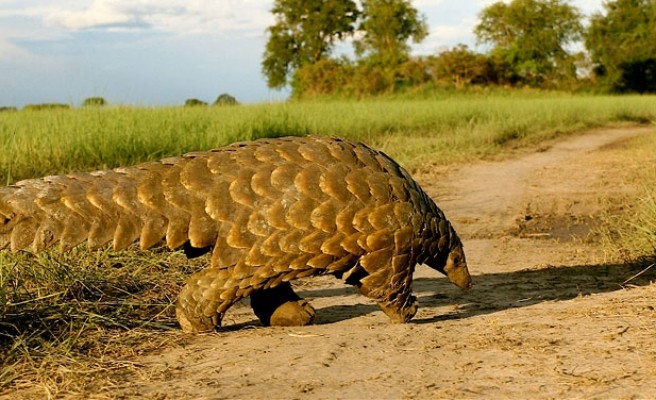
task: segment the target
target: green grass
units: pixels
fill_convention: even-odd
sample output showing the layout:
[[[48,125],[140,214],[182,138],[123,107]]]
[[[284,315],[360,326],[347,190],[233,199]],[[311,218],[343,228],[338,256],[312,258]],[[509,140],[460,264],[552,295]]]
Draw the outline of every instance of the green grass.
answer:
[[[442,96],[431,99],[386,99],[297,102],[230,107],[115,108],[25,111],[0,114],[0,182],[11,183],[21,179],[68,172],[111,168],[193,151],[219,147],[235,141],[266,137],[315,133],[362,140],[387,152],[401,163],[411,168],[427,163],[445,163],[469,161],[493,156],[503,149],[532,145],[544,140],[582,130],[624,122],[641,122],[656,121],[656,96],[582,96],[532,93],[514,95]]]
[[[359,139],[383,150],[409,168],[501,157],[514,149],[538,145],[543,141],[597,127],[656,121],[656,96],[584,96],[553,93],[514,93],[472,95],[442,94],[412,98],[319,101],[227,107],[130,108],[120,107],[8,112],[0,114],[0,182],[8,184],[27,178],[77,171],[111,168],[193,151],[219,147],[235,141],[266,137],[315,133]],[[71,393],[84,397],[85,391],[111,386],[114,374],[121,375],[120,382],[136,370],[126,358],[185,340],[174,319],[172,303],[186,278],[207,259],[188,260],[182,254],[159,251],[88,252],[82,247],[64,254],[54,251],[37,255],[0,253],[0,396],[18,387],[36,388],[39,394]],[[653,245],[653,223],[656,219],[654,202],[656,179],[653,156],[649,171],[640,176],[646,186],[644,208],[636,208],[634,223],[621,226],[628,243],[643,231],[645,240]],[[640,144],[644,160],[656,153],[656,141]]]

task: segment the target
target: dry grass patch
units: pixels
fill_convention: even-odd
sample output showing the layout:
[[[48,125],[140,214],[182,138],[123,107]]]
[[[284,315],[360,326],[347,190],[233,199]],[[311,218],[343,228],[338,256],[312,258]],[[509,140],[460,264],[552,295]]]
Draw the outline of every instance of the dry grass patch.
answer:
[[[656,258],[656,128],[653,134],[645,135],[626,141],[615,144],[609,153],[615,166],[613,173],[621,175],[626,189],[624,196],[608,201],[609,212],[605,217],[605,223],[601,229],[606,245],[610,252],[617,253],[627,260],[646,257],[647,261],[651,258]]]
[[[1,313],[0,328],[0,393],[22,388],[49,396],[55,396],[60,392],[84,394],[86,390],[98,393],[110,388],[118,381],[126,382],[125,374],[139,374],[139,365],[128,361],[136,356],[184,342],[186,336],[179,331],[174,313],[174,301],[186,278],[200,267],[206,259],[187,260],[183,253],[163,250],[141,251],[134,249],[121,252],[107,250],[88,252],[83,246],[65,254],[53,251],[35,255],[27,253],[1,255],[0,282]]]

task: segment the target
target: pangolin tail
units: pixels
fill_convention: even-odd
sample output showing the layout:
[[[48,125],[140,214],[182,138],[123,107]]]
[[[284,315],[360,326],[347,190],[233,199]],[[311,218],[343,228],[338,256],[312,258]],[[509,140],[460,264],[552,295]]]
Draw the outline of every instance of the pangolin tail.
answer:
[[[36,253],[59,243],[62,250],[67,250],[85,241],[93,249],[112,241],[115,249],[122,249],[138,240],[142,249],[151,247],[165,238],[169,248],[179,248],[189,240],[189,223],[192,218],[189,204],[176,204],[176,198],[187,203],[194,201],[194,197],[177,192],[186,190],[180,183],[180,170],[174,158],[171,162],[159,162],[139,165],[135,167],[26,180],[19,182],[14,185],[0,188],[0,249],[9,248],[13,251],[30,248]]]

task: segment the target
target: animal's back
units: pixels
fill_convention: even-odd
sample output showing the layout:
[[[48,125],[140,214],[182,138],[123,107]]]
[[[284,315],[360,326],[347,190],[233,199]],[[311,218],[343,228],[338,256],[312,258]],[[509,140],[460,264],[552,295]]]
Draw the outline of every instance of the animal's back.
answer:
[[[312,242],[323,243],[327,236],[351,237],[345,246],[358,255],[369,248],[365,243],[355,244],[358,234],[370,234],[382,228],[393,228],[410,223],[416,229],[419,219],[407,221],[409,207],[420,207],[430,203],[421,197],[423,193],[402,169],[388,157],[361,144],[315,136],[248,142],[206,152],[198,152],[132,167],[27,180],[0,189],[0,211],[5,221],[0,227],[0,248],[11,247],[14,251],[31,246],[37,252],[60,242],[65,250],[87,239],[92,249],[113,240],[115,248],[121,249],[138,239],[142,248],[148,248],[165,238],[169,248],[176,249],[188,241],[193,248],[204,248],[222,242],[221,250],[214,254],[213,265],[233,265],[240,260],[252,265],[262,265],[265,258],[280,257],[280,251],[293,249],[309,254],[319,253]],[[336,256],[345,255],[344,251],[328,245],[323,248]],[[277,232],[280,250],[273,245],[271,235]],[[389,213],[392,201],[396,204],[396,215]],[[265,254],[256,254],[252,248],[262,248]]]
[[[434,203],[428,199],[404,170],[388,157],[361,144],[313,136],[314,137],[262,140],[243,146],[231,146],[229,150],[212,153],[207,159],[207,171],[202,164],[192,169],[201,173],[181,174],[186,187],[212,187],[212,191],[207,193],[206,209],[211,218],[219,222],[217,239],[212,256],[212,266],[230,268],[232,281],[228,285],[256,287],[260,282],[269,281],[274,276],[285,281],[322,272],[332,273],[353,267],[358,259],[364,267],[389,263],[393,256],[409,254],[420,247],[421,234],[429,212],[437,213]],[[214,184],[206,184],[214,176]],[[193,181],[201,176],[198,185]]]

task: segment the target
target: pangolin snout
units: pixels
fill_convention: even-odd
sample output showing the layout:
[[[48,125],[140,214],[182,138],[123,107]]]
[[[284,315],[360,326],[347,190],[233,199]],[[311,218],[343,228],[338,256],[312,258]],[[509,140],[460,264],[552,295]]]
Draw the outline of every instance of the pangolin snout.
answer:
[[[460,288],[466,290],[472,287],[473,284],[467,267],[459,267],[447,272],[447,278],[454,284]]]

